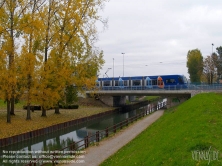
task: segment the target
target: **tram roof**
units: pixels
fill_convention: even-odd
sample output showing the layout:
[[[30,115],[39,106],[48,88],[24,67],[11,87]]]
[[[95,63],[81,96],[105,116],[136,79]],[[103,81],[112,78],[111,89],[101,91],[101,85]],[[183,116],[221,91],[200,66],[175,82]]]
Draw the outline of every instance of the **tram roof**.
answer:
[[[179,76],[184,76],[182,75],[176,74],[178,75],[163,75],[149,76],[135,76],[121,77],[117,77],[103,78],[98,78],[98,81],[109,81],[113,80],[117,81],[121,78],[123,80],[137,80],[146,79],[148,77],[151,79],[157,79],[159,76],[165,78],[165,79],[170,78],[175,78]]]

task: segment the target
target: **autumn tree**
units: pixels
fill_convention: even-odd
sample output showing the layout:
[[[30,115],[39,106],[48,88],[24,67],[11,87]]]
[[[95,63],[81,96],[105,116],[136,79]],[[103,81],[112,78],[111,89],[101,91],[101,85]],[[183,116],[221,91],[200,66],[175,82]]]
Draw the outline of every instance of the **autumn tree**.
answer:
[[[203,57],[200,51],[201,50],[195,49],[193,50],[189,50],[187,54],[187,64],[188,72],[190,75],[190,79],[192,83],[199,82],[201,81],[201,77],[203,69]]]
[[[53,18],[47,20],[53,20],[50,24],[54,26],[51,29],[45,28],[49,30],[51,35],[50,40],[44,40],[50,47],[50,55],[54,65],[53,68],[55,78],[54,83],[61,87],[73,85],[80,84],[76,82],[81,82],[81,86],[85,84],[84,75],[80,78],[76,79],[77,75],[73,73],[79,73],[79,66],[83,67],[86,61],[84,60],[89,60],[88,66],[94,60],[96,60],[95,56],[94,51],[98,51],[93,46],[93,41],[95,41],[96,30],[95,29],[95,21],[101,18],[97,16],[98,12],[98,6],[102,6],[102,0],[94,1],[90,0],[83,3],[82,1],[65,1],[65,0],[58,3],[54,2],[54,4],[50,10],[54,10],[53,14]],[[55,113],[59,113],[59,101],[63,99],[64,95],[64,88],[59,89],[61,90],[57,89],[56,91],[60,97],[57,101]],[[94,61],[94,62],[98,67],[102,65],[104,61],[100,60],[101,61]],[[72,70],[65,69],[65,66],[69,66],[68,62],[72,62]],[[101,59],[101,55],[100,53],[96,55],[96,58],[99,54],[99,59]],[[48,37],[47,33],[45,33],[45,39],[49,38]],[[95,77],[91,78],[95,84]],[[47,55],[46,50],[44,55]],[[46,61],[48,56],[45,56]],[[78,67],[73,64],[78,64]],[[62,73],[65,72],[66,74]],[[105,23],[105,21],[102,22]]]
[[[217,71],[218,79],[222,79],[222,46],[216,48],[218,56],[218,62]]]
[[[216,49],[219,56],[220,57],[222,57],[222,46],[218,47]]]
[[[39,75],[38,76],[38,71],[36,67],[40,65],[40,63],[42,60],[40,52],[38,51],[40,46],[40,41],[39,32],[40,28],[41,30],[42,24],[38,17],[37,18],[37,13],[44,1],[42,0],[29,0],[28,9],[26,12],[24,12],[23,16],[20,21],[21,27],[22,37],[24,41],[23,45],[21,49],[22,49],[20,56],[18,58],[17,70],[18,76],[18,90],[21,94],[21,98],[26,101],[27,109],[27,115],[26,119],[28,120],[32,118],[31,117],[30,106],[32,102],[36,102],[36,92]]]
[[[5,0],[0,2],[0,38],[1,42],[0,47],[0,82],[1,98],[7,101],[7,122],[10,122],[10,112],[14,114],[14,99],[16,96],[26,101],[28,107],[26,119],[31,119],[30,110],[31,103],[39,103],[42,107],[42,116],[46,116],[46,109],[58,106],[59,102],[64,100],[66,87],[72,86],[81,87],[76,90],[82,90],[82,87],[90,87],[95,86],[96,76],[98,71],[103,63],[103,52],[96,48],[94,44],[97,39],[97,33],[95,24],[98,20],[105,24],[107,20],[102,20],[98,13],[106,0],[89,0],[85,1],[67,0]],[[54,113],[60,113],[57,108]]]
[[[208,57],[204,59],[203,68],[203,75],[206,79],[208,83],[208,84],[212,84],[215,79],[216,81],[217,74],[216,76],[217,70],[217,68],[218,58],[216,54],[212,54],[211,56],[206,56]]]
[[[16,61],[15,59],[18,55],[18,40],[20,36],[21,32],[20,31],[21,27],[19,22],[24,13],[27,8],[28,4],[26,0],[5,0],[0,3],[0,36],[1,36],[3,40],[2,41],[3,43],[1,49],[1,58],[4,66],[1,71],[2,75],[0,79],[1,83],[1,90],[4,95],[1,97],[6,101],[7,105],[7,122],[10,123],[10,114],[14,114],[14,102],[16,95],[16,86],[17,82],[16,75]],[[4,76],[3,74],[2,72],[4,72]]]

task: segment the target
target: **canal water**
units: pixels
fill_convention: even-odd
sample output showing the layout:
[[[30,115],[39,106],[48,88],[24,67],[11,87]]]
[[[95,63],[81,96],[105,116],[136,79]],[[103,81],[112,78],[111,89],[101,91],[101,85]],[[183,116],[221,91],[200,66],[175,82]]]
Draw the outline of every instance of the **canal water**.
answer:
[[[112,126],[126,119],[134,116],[144,111],[145,107],[141,107],[140,109],[134,110],[127,112],[118,112],[114,113],[111,115],[107,115],[103,117],[78,125],[64,129],[42,136],[14,144],[4,147],[0,148],[0,162],[2,166],[10,165],[14,165],[19,166],[25,164],[20,164],[15,162],[15,164],[8,163],[8,160],[12,158],[7,159],[7,156],[9,152],[16,152],[26,151],[30,152],[43,151],[48,151],[59,150],[70,145],[73,141],[77,142],[84,139],[87,135],[93,135],[98,131],[104,130],[108,127]],[[5,160],[5,165],[3,161],[3,160]]]

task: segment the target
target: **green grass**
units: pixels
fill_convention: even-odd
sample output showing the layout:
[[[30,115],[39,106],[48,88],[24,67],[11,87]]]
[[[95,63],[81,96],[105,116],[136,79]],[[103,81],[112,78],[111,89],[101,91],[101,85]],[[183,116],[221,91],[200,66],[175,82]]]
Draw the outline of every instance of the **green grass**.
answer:
[[[159,96],[147,96],[143,99],[145,100],[148,100],[153,101],[160,98]]]
[[[149,165],[154,166],[164,165],[169,166],[173,165],[184,166],[207,165],[217,165],[222,165],[222,94],[206,93],[208,94],[199,94],[177,107],[172,108],[166,111],[164,115],[148,128],[133,140],[104,162],[102,166],[110,165],[125,166],[136,165],[145,166]],[[213,160],[211,155],[219,151],[219,153],[216,157],[217,161],[210,161],[197,158],[197,161],[192,158],[192,152],[198,152],[196,151],[205,152],[209,150],[210,148],[211,160]]]
[[[143,97],[139,96],[141,97],[137,96],[136,99],[136,101],[143,101],[141,100],[145,101],[144,100],[154,101],[160,98],[159,96],[147,96]],[[128,100],[126,100],[126,104],[130,104],[132,103]]]
[[[25,102],[21,101],[17,102],[15,105],[15,109],[22,109],[25,104]],[[7,106],[5,101],[1,100],[0,101],[0,109],[5,109],[6,111]]]

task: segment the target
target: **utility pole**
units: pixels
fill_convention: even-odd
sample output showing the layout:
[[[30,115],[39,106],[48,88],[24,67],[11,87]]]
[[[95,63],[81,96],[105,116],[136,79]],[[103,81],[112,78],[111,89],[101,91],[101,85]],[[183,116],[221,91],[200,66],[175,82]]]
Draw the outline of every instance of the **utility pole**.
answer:
[[[113,59],[113,79],[114,77],[114,57]]]
[[[213,73],[211,66],[210,68],[210,84],[212,84],[212,71]],[[213,48],[214,44],[212,42],[212,55],[210,57],[210,63],[213,63],[211,62],[212,60],[213,52]]]
[[[213,54],[213,48],[214,44],[212,42],[212,56]]]
[[[123,55],[123,78],[124,76],[124,54],[126,53],[122,53]]]

